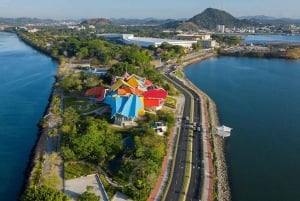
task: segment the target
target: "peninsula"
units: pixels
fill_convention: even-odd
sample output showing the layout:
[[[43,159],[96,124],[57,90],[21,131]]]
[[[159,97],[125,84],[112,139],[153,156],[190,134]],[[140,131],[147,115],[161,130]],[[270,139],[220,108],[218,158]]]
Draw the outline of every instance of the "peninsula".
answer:
[[[283,46],[247,45],[242,44],[240,35],[226,35],[224,25],[202,25],[208,28],[217,27],[216,33],[205,32],[189,33],[201,23],[203,17],[213,16],[219,12],[214,9],[208,9],[201,15],[196,16],[183,23],[167,23],[155,32],[152,26],[127,27],[124,34],[108,33],[112,30],[119,32],[124,31],[124,26],[115,25],[107,19],[92,19],[72,26],[20,27],[5,27],[9,31],[16,32],[24,42],[55,59],[59,65],[48,108],[40,123],[41,132],[34,151],[25,191],[20,200],[47,199],[53,196],[59,200],[77,200],[92,199],[113,200],[117,197],[135,200],[222,200],[227,201],[231,199],[224,149],[224,139],[216,134],[219,123],[216,106],[212,99],[199,89],[184,76],[182,69],[189,64],[220,55],[272,57],[295,59],[299,58],[299,46]],[[250,31],[249,26],[255,26],[253,22],[231,19],[232,26],[241,25],[241,29]],[[171,26],[179,27],[183,30],[161,30]],[[229,16],[225,13],[221,12],[222,16]]]

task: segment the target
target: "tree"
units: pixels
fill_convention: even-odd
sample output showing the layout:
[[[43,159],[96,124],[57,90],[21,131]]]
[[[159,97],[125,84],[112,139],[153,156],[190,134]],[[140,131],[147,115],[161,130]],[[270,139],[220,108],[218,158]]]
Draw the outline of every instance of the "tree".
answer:
[[[27,188],[21,198],[21,201],[50,201],[48,200],[55,201],[69,201],[70,199],[68,196],[61,192],[59,192],[51,188],[44,186],[29,186],[31,187]]]
[[[194,43],[193,42],[192,47],[194,51],[199,51],[201,48],[201,44],[198,42]]]
[[[98,196],[93,193],[86,191],[84,193],[79,196],[78,195],[77,201],[98,201],[100,200],[100,196]]]
[[[79,53],[78,51],[77,56],[80,58],[78,59],[83,59],[88,57],[89,55],[89,51],[87,47],[82,47],[81,49],[80,47]]]
[[[102,79],[101,81],[98,76],[94,74],[90,74],[86,76],[84,80],[84,84],[85,88],[89,88],[93,87],[98,86],[102,83]]]

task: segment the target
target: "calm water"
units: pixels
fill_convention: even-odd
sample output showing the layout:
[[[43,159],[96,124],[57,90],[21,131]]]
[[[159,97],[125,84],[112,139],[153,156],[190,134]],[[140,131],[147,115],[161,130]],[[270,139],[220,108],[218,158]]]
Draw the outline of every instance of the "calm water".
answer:
[[[0,188],[0,201],[11,201],[16,200],[21,188],[24,177],[24,174],[31,150],[37,137],[38,128],[37,125],[47,105],[55,75],[57,64],[47,57],[37,52],[18,40],[17,35],[0,32],[0,92],[1,94],[0,103],[0,179],[1,183]]]
[[[264,44],[270,42],[279,42],[296,43],[300,43],[300,35],[296,35],[292,36],[288,35],[249,35],[245,37],[244,42],[244,43],[248,44],[252,43],[257,44]]]
[[[228,139],[227,144],[226,151],[229,168],[230,183],[232,190],[233,201],[269,201],[300,200],[300,160],[299,160],[300,148],[300,61],[290,61],[275,59],[270,60],[266,59],[226,57],[208,59],[198,64],[192,65],[186,68],[185,72],[188,78],[215,100],[216,102],[221,123],[233,128],[232,136]]]

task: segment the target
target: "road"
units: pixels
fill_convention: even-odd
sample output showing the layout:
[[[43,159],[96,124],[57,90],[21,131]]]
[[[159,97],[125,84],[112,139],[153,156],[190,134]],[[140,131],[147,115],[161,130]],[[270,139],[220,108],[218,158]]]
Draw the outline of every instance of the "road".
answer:
[[[166,200],[175,200],[173,201],[179,200],[181,193],[184,181],[185,173],[186,160],[187,152],[187,148],[189,136],[189,129],[186,125],[187,121],[183,120],[179,135],[179,139],[178,142],[176,155],[174,168],[171,183],[168,190],[165,201]],[[191,97],[186,91],[179,87],[176,88],[185,96],[185,101],[183,113],[183,117],[190,116],[191,98]],[[166,75],[166,79],[167,79],[172,82],[172,81],[177,80],[167,74]]]
[[[202,154],[202,139],[201,130],[200,132],[194,129],[193,134],[192,159],[191,173],[190,177],[188,190],[186,194],[186,200],[191,201],[197,201],[201,199],[201,188],[203,180],[203,171],[204,171]],[[183,191],[182,187],[184,179],[185,169],[185,162],[183,158],[186,157],[186,150],[189,130],[186,125],[187,122],[184,122],[185,125],[182,125],[182,130],[180,134],[180,137],[184,136],[185,141],[179,140],[176,158],[173,176],[169,190],[167,194],[166,200],[179,200],[180,193]],[[191,97],[185,90],[189,92],[194,100],[194,112],[193,121],[196,122],[196,128],[202,124],[200,98],[198,94],[191,89],[187,87],[180,81],[175,78],[168,75],[169,72],[167,72],[166,76],[173,81],[185,89],[183,91],[180,87],[176,87],[182,92],[186,99],[186,103],[191,102]],[[184,114],[190,114],[190,104],[185,106]]]
[[[201,136],[201,131],[197,131],[196,128],[199,127],[201,122],[201,118],[200,97],[193,91],[189,89],[189,91],[192,95],[194,99],[194,122],[196,122],[196,127],[193,132],[193,139],[192,160],[192,164],[191,177],[187,194],[186,199],[186,200],[191,201],[199,201],[200,199],[200,193],[202,178],[203,167],[202,166],[202,152],[201,141],[202,143]]]

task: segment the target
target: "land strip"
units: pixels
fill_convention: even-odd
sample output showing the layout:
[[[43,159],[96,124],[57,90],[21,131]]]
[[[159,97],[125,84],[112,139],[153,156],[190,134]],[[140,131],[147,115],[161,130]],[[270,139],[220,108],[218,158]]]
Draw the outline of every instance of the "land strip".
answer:
[[[206,165],[205,172],[204,182],[202,196],[202,200],[213,200],[213,197],[209,197],[213,195],[213,191],[216,191],[216,198],[221,201],[227,201],[231,200],[230,190],[229,186],[227,168],[225,156],[224,145],[224,139],[221,137],[214,134],[216,133],[215,129],[219,124],[217,113],[216,106],[213,100],[206,94],[185,78],[185,84],[198,93],[201,99],[202,116],[203,136],[203,145],[204,149],[203,154],[204,160],[204,164],[209,163]],[[213,160],[215,160],[217,164],[213,164]],[[215,187],[218,190],[214,190]],[[216,175],[214,178],[214,173]],[[212,180],[215,179],[215,181]]]

